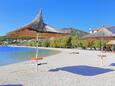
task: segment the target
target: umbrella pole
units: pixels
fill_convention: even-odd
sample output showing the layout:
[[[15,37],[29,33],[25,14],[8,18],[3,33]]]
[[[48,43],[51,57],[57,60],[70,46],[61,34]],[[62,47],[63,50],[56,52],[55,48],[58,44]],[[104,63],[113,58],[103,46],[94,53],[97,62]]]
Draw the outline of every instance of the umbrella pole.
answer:
[[[104,41],[102,37],[101,40],[101,51],[103,52],[104,43],[102,42]]]
[[[38,58],[38,33],[37,31],[36,42],[36,59]],[[36,62],[37,70],[38,72],[38,60],[36,60]]]

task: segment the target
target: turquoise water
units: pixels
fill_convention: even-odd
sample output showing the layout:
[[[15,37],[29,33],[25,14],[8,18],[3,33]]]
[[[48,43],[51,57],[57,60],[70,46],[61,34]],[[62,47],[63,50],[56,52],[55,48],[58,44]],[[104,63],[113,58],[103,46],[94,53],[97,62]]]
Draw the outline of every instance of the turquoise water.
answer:
[[[2,65],[6,65],[15,63],[24,61],[29,60],[31,60],[32,57],[35,57],[36,51],[36,49],[35,48],[31,48],[19,47],[14,47],[0,46],[0,67]],[[55,54],[59,53],[59,51],[47,50],[43,49],[39,49],[39,53],[38,56],[40,57],[44,57]]]

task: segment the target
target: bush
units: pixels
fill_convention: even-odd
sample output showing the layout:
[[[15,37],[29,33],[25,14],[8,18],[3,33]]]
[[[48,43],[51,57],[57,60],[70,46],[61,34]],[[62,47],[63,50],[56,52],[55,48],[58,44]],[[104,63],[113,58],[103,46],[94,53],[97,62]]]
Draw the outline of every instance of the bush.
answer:
[[[61,39],[59,37],[55,37],[57,38],[54,38],[50,40],[50,45],[49,43],[50,47],[60,47]]]
[[[44,47],[48,47],[49,45],[49,41],[48,40],[44,40],[41,42],[41,46]]]
[[[78,47],[79,45],[79,37],[77,36],[71,36],[71,47],[74,48]]]
[[[94,47],[99,48],[100,48],[100,40],[95,40],[94,43]]]
[[[87,40],[81,40],[80,43],[80,47],[84,48],[84,49],[88,47],[89,45],[89,41]]]
[[[71,48],[71,36],[65,36],[64,38],[63,36],[62,43],[62,47],[65,48]]]

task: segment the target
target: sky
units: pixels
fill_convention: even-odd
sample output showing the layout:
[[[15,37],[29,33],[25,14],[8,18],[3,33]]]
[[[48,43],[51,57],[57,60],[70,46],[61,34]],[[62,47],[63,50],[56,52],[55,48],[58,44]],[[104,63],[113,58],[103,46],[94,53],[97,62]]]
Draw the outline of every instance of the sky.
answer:
[[[102,25],[107,26],[115,26],[115,0],[0,0],[0,36],[2,36],[11,31],[15,30],[28,24],[36,17],[40,9],[42,9],[43,13],[43,18],[44,22],[56,28],[61,29],[59,28],[71,27],[79,29],[83,31],[89,31],[89,28],[93,28],[102,27]]]

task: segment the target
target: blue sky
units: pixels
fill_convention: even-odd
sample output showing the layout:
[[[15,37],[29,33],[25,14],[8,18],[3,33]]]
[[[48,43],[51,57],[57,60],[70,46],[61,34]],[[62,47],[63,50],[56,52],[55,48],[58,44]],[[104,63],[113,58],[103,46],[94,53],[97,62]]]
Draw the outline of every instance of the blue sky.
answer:
[[[48,24],[57,28],[70,27],[72,27],[80,29],[84,31],[89,31],[89,28],[93,28],[100,27],[103,25],[108,26],[114,26],[115,24],[115,0],[0,0],[0,35],[5,35],[7,32],[15,30],[18,28],[22,27],[22,26],[31,22],[37,14],[40,8],[41,8],[43,12],[44,22]]]

